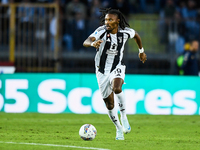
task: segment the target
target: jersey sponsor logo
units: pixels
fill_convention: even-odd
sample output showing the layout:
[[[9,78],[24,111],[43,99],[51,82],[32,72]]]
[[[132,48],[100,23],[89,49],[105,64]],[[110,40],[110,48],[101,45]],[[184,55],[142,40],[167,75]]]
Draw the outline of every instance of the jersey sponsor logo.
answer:
[[[106,54],[117,55],[118,53],[118,51],[116,50],[112,50],[108,49],[106,52]]]
[[[117,45],[115,44],[113,44],[110,49],[113,50],[117,50]]]
[[[107,50],[106,54],[117,55],[118,55],[117,45],[116,44],[112,44],[110,48],[110,49]]]

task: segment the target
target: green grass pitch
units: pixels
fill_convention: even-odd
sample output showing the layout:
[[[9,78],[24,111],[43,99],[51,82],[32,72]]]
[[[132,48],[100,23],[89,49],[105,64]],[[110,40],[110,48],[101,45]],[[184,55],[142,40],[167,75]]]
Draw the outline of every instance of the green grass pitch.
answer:
[[[171,115],[167,116],[159,115],[155,116],[151,115],[128,115],[129,121],[131,125],[132,129],[131,133],[125,135],[125,141],[115,141],[115,127],[107,115],[91,114],[87,115],[69,114],[45,114],[33,113],[13,114],[1,113],[0,114],[0,150],[62,150],[67,149],[74,150],[81,149],[98,148],[114,150],[200,150],[200,116],[173,116]],[[97,130],[97,137],[92,141],[84,141],[78,136],[79,128],[86,123],[93,124]],[[34,145],[28,145],[23,143],[37,143]],[[38,145],[40,144],[55,144],[53,145]],[[14,143],[7,143],[9,142],[16,142]],[[73,147],[66,147],[68,146],[75,146]]]

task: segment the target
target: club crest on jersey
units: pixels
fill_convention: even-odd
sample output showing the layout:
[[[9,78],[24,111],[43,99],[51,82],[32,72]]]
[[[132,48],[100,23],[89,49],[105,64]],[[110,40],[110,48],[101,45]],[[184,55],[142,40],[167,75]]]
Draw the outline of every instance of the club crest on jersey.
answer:
[[[118,37],[119,43],[123,42],[122,41],[122,37]]]

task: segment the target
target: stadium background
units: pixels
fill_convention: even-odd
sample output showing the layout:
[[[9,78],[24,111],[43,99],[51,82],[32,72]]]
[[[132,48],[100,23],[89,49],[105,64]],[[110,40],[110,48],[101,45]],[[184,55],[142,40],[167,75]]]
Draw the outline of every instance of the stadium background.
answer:
[[[128,20],[132,28],[136,30],[140,35],[142,39],[144,48],[148,58],[147,62],[143,64],[139,61],[138,54],[138,49],[134,40],[130,40],[127,44],[124,59],[127,67],[126,71],[128,75],[125,80],[127,84],[123,87],[127,94],[127,99],[131,99],[130,104],[128,109],[130,114],[189,114],[200,114],[199,94],[200,92],[198,86],[200,81],[199,77],[184,77],[178,76],[178,70],[176,62],[178,56],[184,51],[188,42],[193,39],[200,40],[199,1],[187,0],[128,0],[74,0],[70,1],[64,0],[38,0],[33,1],[25,0],[10,0],[12,1],[2,0],[0,7],[0,64],[1,68],[0,89],[0,110],[7,112],[30,112],[53,113],[106,113],[104,109],[100,110],[95,110],[97,104],[102,105],[98,93],[98,88],[95,77],[94,63],[95,49],[91,48],[85,49],[82,45],[83,41],[100,25],[99,20],[99,8],[104,7],[110,7],[120,9],[124,14]],[[44,90],[40,91],[40,86],[47,86],[49,82],[56,86],[50,86],[48,90]],[[50,105],[44,108],[45,110],[39,111],[39,105],[43,104]],[[15,73],[10,75],[6,74],[14,65]],[[93,105],[93,98],[95,95],[100,100]],[[78,104],[81,108],[79,109],[69,107]],[[60,110],[56,111],[63,103],[65,107]],[[155,111],[148,110],[149,107],[155,108]],[[49,99],[48,95],[53,93],[53,97]],[[77,93],[71,94],[75,89]],[[185,14],[185,10],[191,13]],[[70,99],[76,99],[72,103]],[[56,96],[61,97],[58,101]],[[52,108],[56,110],[51,112]]]
[[[199,40],[199,16],[200,0],[96,0],[0,0],[0,150],[7,150],[65,150],[83,149],[126,150],[199,150],[200,144],[200,122],[199,118],[200,110],[200,77],[178,75],[176,59],[188,47],[187,42],[193,39]],[[95,48],[85,49],[82,45],[83,41],[99,24],[99,7],[111,7],[119,9],[125,14],[131,26],[140,34],[148,60],[143,64],[138,60],[138,49],[134,40],[129,40],[126,46],[125,55],[125,62],[127,67],[125,81],[123,88],[126,97],[128,118],[132,129],[131,133],[127,134],[124,141],[115,141],[116,130],[106,113],[106,109],[100,95],[94,71],[94,64]],[[86,123],[93,124],[97,130],[97,137],[91,142],[83,141],[78,134],[80,127]],[[76,1],[76,5],[70,1]],[[199,50],[197,56],[199,57]]]

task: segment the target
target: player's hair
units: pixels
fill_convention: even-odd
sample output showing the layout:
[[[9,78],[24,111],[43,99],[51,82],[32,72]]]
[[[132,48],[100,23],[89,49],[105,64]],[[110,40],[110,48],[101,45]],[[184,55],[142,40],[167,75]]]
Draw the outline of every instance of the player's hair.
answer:
[[[101,22],[103,25],[105,21],[105,18],[106,14],[114,14],[118,16],[118,20],[119,18],[120,20],[119,24],[120,28],[124,29],[126,27],[130,27],[130,26],[126,20],[124,16],[120,11],[116,9],[106,8],[101,8],[100,11],[102,14],[101,18],[100,16]]]

